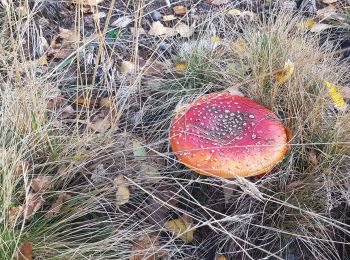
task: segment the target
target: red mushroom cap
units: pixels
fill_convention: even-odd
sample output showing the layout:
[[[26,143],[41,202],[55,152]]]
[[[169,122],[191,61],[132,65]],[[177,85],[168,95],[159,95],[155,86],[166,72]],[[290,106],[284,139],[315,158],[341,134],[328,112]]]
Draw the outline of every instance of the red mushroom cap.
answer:
[[[258,175],[269,171],[281,160],[282,160],[288,149],[287,143],[288,139],[285,127],[280,122],[273,112],[252,100],[241,96],[233,95],[229,93],[212,93],[204,96],[194,101],[186,111],[180,111],[176,117],[171,129],[170,138],[172,148],[178,158],[181,162],[200,174],[209,175],[214,175],[226,178],[232,178],[236,175],[244,177]]]

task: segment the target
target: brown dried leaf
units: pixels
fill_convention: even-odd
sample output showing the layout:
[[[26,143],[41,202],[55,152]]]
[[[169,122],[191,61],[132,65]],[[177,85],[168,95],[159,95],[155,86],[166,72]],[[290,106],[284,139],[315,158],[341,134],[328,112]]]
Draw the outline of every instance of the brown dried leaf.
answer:
[[[187,10],[185,6],[184,6],[178,5],[180,6],[175,6],[174,5],[173,10],[176,15],[185,15],[187,12]]]
[[[32,179],[31,184],[31,188],[32,188],[34,192],[39,193],[45,192],[50,188],[51,180],[52,178],[49,176],[39,176],[34,179]]]
[[[158,236],[151,234],[145,234],[147,235],[142,235],[133,243],[131,257],[130,255],[130,260],[153,260],[157,259],[166,255],[165,251],[160,249],[160,244]]]
[[[114,179],[114,183],[116,188],[117,188],[116,195],[116,205],[119,206],[123,205],[129,202],[130,192],[125,180],[124,176],[120,175]]]
[[[180,22],[182,23],[177,24],[177,26],[175,28],[176,32],[180,34],[181,37],[188,37],[192,36],[193,32],[193,28],[189,27],[187,24]]]
[[[29,193],[26,199],[25,212],[24,211],[25,219],[28,219],[32,217],[42,206],[45,201],[42,196],[42,195],[35,193],[29,192]]]
[[[206,2],[212,5],[219,5],[226,4],[230,1],[228,0],[206,0]]]
[[[286,190],[292,190],[304,184],[305,183],[304,180],[297,180],[291,183],[286,186]]]
[[[31,260],[33,259],[32,244],[31,242],[26,242],[22,244],[19,249],[19,252],[17,252],[17,260]]]
[[[308,153],[308,157],[309,161],[310,162],[315,165],[317,165],[319,162],[317,158],[317,155],[315,151],[313,150],[312,150]]]
[[[75,113],[75,111],[71,105],[66,105],[68,106],[63,107],[60,112],[58,116],[59,119],[66,119],[72,117]]]
[[[177,34],[176,30],[173,28],[167,27],[163,25],[160,21],[157,21],[153,22],[149,31],[149,35],[156,36],[173,36]]]
[[[111,127],[111,124],[110,117],[106,117],[104,118],[97,118],[90,126],[90,128],[96,132],[100,133],[104,133],[108,131]]]
[[[78,32],[74,29],[68,29],[60,27],[59,30],[59,36],[63,38],[65,40],[70,42],[74,42],[74,43],[79,41],[80,40],[80,36],[79,32]]]
[[[51,207],[46,214],[47,217],[52,217],[58,214],[59,214],[60,211],[62,207],[64,202],[71,198],[71,196],[69,194],[65,193],[60,193],[58,196],[57,200],[55,202]]]
[[[8,220],[10,223],[14,223],[14,222],[19,216],[19,215],[23,213],[23,207],[21,206],[17,206],[19,207],[13,207],[8,210]]]

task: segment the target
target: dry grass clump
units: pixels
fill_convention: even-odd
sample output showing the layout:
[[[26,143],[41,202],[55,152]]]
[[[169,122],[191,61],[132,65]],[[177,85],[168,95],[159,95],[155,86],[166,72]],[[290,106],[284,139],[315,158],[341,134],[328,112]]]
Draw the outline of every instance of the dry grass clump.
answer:
[[[346,259],[346,247],[349,243],[349,221],[347,217],[349,198],[350,136],[347,132],[350,126],[349,112],[336,110],[323,81],[330,81],[339,85],[348,83],[348,64],[335,53],[332,42],[328,41],[320,45],[317,36],[297,27],[300,18],[288,13],[276,13],[268,18],[249,20],[216,13],[200,22],[193,37],[187,40],[177,39],[170,43],[175,49],[168,58],[175,63],[184,62],[185,69],[177,70],[163,64],[165,73],[148,75],[142,68],[137,67],[138,74],[120,72],[121,57],[115,57],[116,51],[139,42],[118,37],[118,45],[102,38],[79,41],[79,48],[63,61],[51,61],[48,66],[40,66],[31,55],[40,51],[30,35],[34,31],[40,35],[34,20],[18,16],[13,6],[8,6],[2,11],[8,19],[1,26],[1,47],[0,142],[1,167],[0,184],[0,259],[10,259],[16,256],[23,242],[31,241],[36,259],[127,259],[132,255],[151,257],[213,259],[216,253],[225,255],[229,259],[260,259],[270,257],[281,259],[300,257],[307,259]],[[196,175],[177,162],[168,145],[168,132],[175,108],[202,94],[223,90],[232,86],[238,86],[244,94],[272,109],[292,132],[290,153],[269,176],[253,179],[220,180]],[[165,228],[165,222],[182,216],[187,216],[195,233],[193,242],[184,242]],[[289,60],[295,64],[295,71],[284,84],[276,84],[275,75]],[[121,186],[130,193],[125,203],[121,203],[120,192]],[[38,180],[50,180],[39,190],[32,184]],[[154,62],[166,62],[154,51]],[[85,52],[93,47],[93,60]],[[156,237],[151,245],[144,241]],[[57,212],[51,207],[60,204]],[[107,127],[100,119],[109,121]]]

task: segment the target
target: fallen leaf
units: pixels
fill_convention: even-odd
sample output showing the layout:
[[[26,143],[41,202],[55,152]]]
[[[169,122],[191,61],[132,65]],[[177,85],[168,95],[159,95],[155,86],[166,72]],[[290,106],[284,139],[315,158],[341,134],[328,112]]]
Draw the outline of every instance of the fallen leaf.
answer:
[[[99,20],[106,17],[106,13],[104,12],[97,12],[99,13],[94,13],[93,16],[94,19],[98,21]]]
[[[119,206],[123,205],[127,203],[128,203],[130,196],[130,192],[125,180],[124,176],[120,175],[114,179],[114,183],[116,188],[117,188],[116,195],[116,205]]]
[[[101,109],[99,113],[95,116],[92,122],[89,126],[90,128],[96,132],[100,133],[104,133],[108,131],[112,126],[115,121],[116,111],[107,107],[104,107],[106,108]]]
[[[164,20],[162,21],[171,21],[177,19],[177,17],[173,15],[164,15],[162,19]]]
[[[206,0],[207,3],[214,5],[219,5],[226,4],[230,1],[228,0]]]
[[[60,119],[66,119],[70,117],[75,114],[75,111],[71,105],[68,105],[64,107],[60,110],[58,117]]]
[[[177,31],[174,29],[169,27],[165,27],[160,21],[154,21],[152,24],[150,29],[148,33],[153,36],[173,36],[177,34]]]
[[[287,191],[293,190],[298,187],[304,184],[306,182],[303,180],[298,180],[294,181],[287,185],[286,188]]]
[[[25,242],[20,246],[19,251],[17,254],[17,259],[20,260],[31,260],[33,259],[33,255],[32,244],[31,242]]]
[[[191,227],[192,225],[189,220],[189,216],[184,215],[180,217],[180,218],[168,221],[165,223],[165,227],[174,234],[178,236],[179,238],[185,242],[192,242],[193,240],[194,231]]]
[[[174,13],[177,15],[185,15],[187,12],[187,10],[185,6],[181,6],[182,5],[178,6],[174,6],[173,9]]]
[[[66,40],[70,42],[78,42],[80,40],[80,36],[79,32],[72,28],[70,29],[68,29],[60,27],[59,30],[59,36]]]
[[[166,69],[168,65],[164,62],[162,62],[158,60],[144,60],[144,59],[140,57],[139,60],[139,64],[142,69],[142,73],[144,76],[148,76],[159,75],[163,73]]]
[[[54,217],[55,215],[59,214],[64,202],[68,200],[71,196],[69,194],[65,193],[60,193],[58,196],[57,200],[53,203],[49,210],[47,211],[46,216],[50,218],[50,217]]]
[[[157,168],[154,167],[150,165],[146,164],[141,164],[140,168],[140,172],[142,176],[146,176],[150,178],[153,182],[156,182],[160,180],[160,173]]]
[[[39,193],[45,192],[49,190],[52,178],[49,176],[39,176],[33,179],[32,178],[31,184],[31,188],[32,188],[34,192]]]
[[[317,24],[315,21],[311,20],[305,20],[307,21],[303,21],[298,23],[297,24],[296,26],[301,29],[310,29]]]
[[[311,150],[308,154],[309,163],[310,161],[312,164],[317,165],[319,162],[318,161],[316,152],[313,150]]]
[[[104,133],[108,131],[111,127],[111,121],[110,121],[108,116],[104,118],[97,118],[92,124],[91,122],[90,128],[96,132],[99,133]]]
[[[124,16],[122,17],[121,17],[114,21],[111,25],[113,27],[119,28],[123,28],[127,26],[132,22],[132,18],[129,16]]]
[[[322,0],[323,3],[328,4],[336,3],[338,0]]]
[[[161,247],[158,236],[151,234],[144,234],[146,235],[142,235],[133,243],[131,257],[130,255],[130,260],[153,260],[157,259],[166,255],[166,252],[159,247]]]
[[[134,72],[135,68],[135,64],[134,63],[129,61],[123,60],[121,64],[119,70],[120,68],[120,72],[125,74],[126,73],[130,73]]]
[[[133,140],[132,144],[133,148],[133,154],[135,159],[139,159],[142,158],[140,159],[147,157],[147,152],[145,148],[141,142],[137,140]]]
[[[343,96],[341,92],[340,91],[341,87],[339,87],[330,82],[326,81],[325,83],[327,88],[328,88],[328,91],[331,98],[337,107],[341,110],[345,110],[345,108],[346,104]]]
[[[215,260],[226,260],[228,259],[224,256],[222,255],[220,255],[216,257]]]
[[[8,210],[8,219],[9,223],[14,223],[17,218],[23,213],[23,207],[21,206],[17,206],[19,207],[13,207]]]
[[[188,68],[188,62],[186,61],[179,61],[181,62],[177,62],[174,67],[175,67],[176,70],[181,71],[182,71],[182,72],[187,70]]]
[[[320,19],[326,19],[330,17],[335,14],[336,14],[336,10],[334,6],[327,6],[327,7],[317,10],[317,17]]]
[[[242,15],[242,12],[240,10],[236,9],[229,9],[231,10],[227,10],[226,13],[230,15]]]
[[[212,36],[210,39],[211,42],[214,43],[219,43],[223,41],[223,39],[219,37],[215,36]]]
[[[32,217],[42,206],[45,201],[42,196],[41,194],[40,194],[29,192],[28,196],[26,197],[26,201],[24,213],[25,217],[26,220]]]
[[[332,25],[319,23],[319,24],[314,25],[310,30],[311,32],[318,33],[330,28],[331,28],[335,27]]]
[[[96,6],[101,3],[105,1],[106,0],[79,0],[77,1],[81,4],[93,6]]]
[[[100,107],[108,107],[110,108],[113,104],[113,102],[111,98],[109,97],[104,97],[106,98],[102,98],[99,103]]]
[[[193,29],[188,26],[188,25],[184,23],[181,23],[177,24],[175,28],[176,32],[180,34],[181,37],[187,37],[187,38],[191,36],[193,33]]]
[[[134,27],[130,27],[131,33],[134,35],[139,34],[137,35],[142,35],[146,34],[146,31],[141,27],[137,28],[137,29]]]
[[[241,56],[243,56],[245,52],[246,54],[247,48],[246,41],[244,39],[240,38],[234,41],[230,42],[230,47],[232,51]]]
[[[279,85],[284,83],[290,79],[295,69],[295,64],[289,60],[285,63],[283,70],[275,74],[276,78],[276,83]]]

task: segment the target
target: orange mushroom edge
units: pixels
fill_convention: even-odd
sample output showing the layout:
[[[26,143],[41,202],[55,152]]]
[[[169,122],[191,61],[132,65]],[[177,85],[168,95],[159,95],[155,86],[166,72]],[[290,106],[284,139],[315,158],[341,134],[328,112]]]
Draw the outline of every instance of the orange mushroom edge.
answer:
[[[184,109],[179,111],[172,124],[170,132],[170,142],[173,150],[179,161],[199,174],[227,178],[255,176],[268,172],[282,160],[288,151],[288,135],[286,129],[273,112],[263,106],[248,98],[241,96],[224,92],[205,95],[197,99]]]

